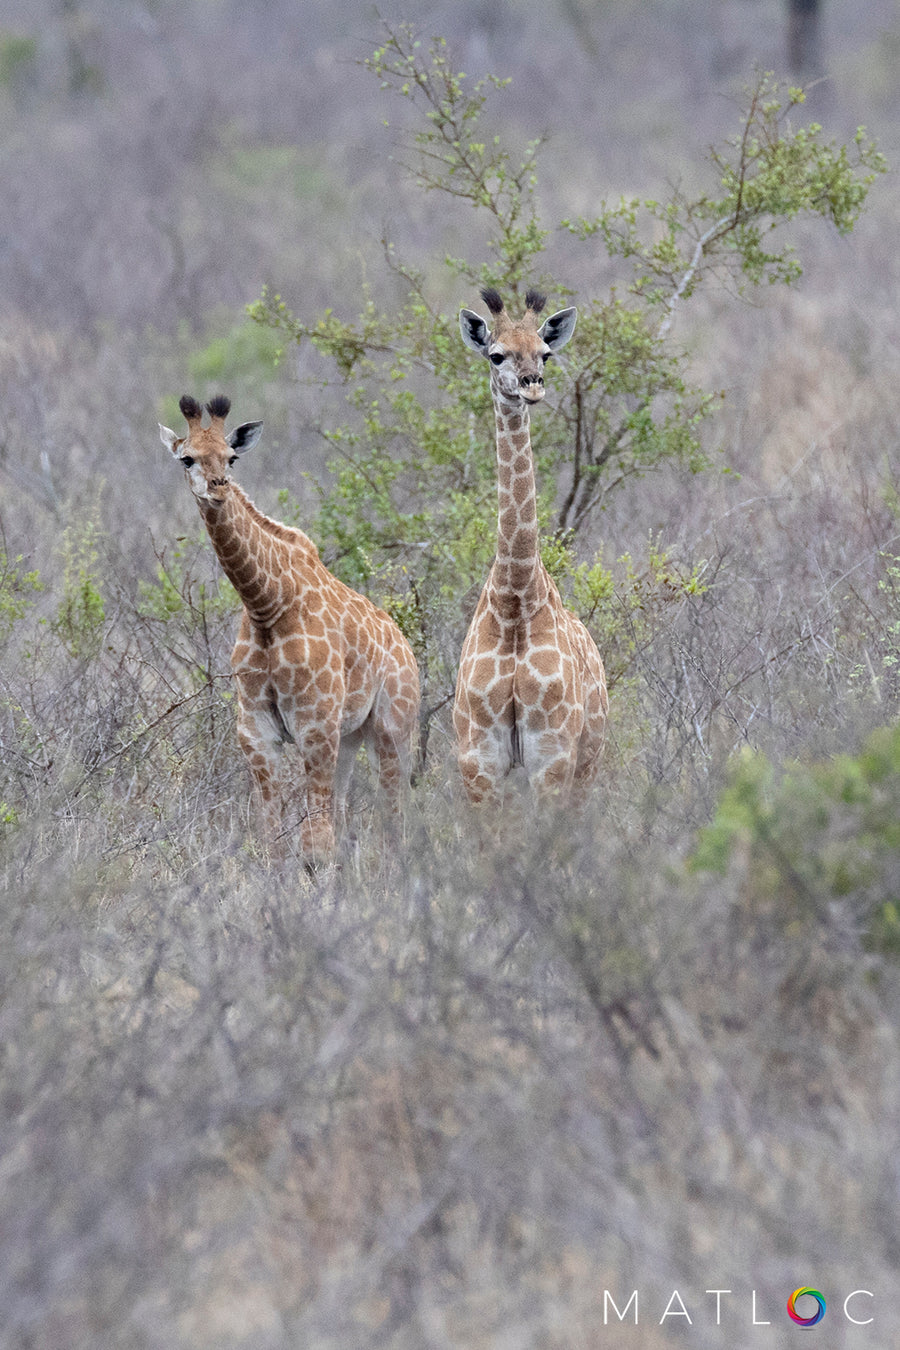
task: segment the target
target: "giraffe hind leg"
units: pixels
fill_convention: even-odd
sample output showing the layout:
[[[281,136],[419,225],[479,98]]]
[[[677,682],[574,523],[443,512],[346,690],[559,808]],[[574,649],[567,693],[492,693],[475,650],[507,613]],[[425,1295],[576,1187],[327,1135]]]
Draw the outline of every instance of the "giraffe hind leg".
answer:
[[[372,727],[368,742],[370,758],[373,763],[377,763],[379,788],[391,812],[396,815],[400,810],[404,791],[409,783],[412,763],[411,746],[411,737],[397,735],[392,729],[377,723]]]
[[[602,677],[590,692],[586,702],[584,727],[579,741],[578,754],[573,783],[573,801],[580,805],[588,800],[592,788],[598,777],[605,743],[608,708],[608,698]]]
[[[458,749],[458,762],[460,771],[470,802],[476,805],[498,802],[502,796],[504,782],[517,761],[514,751],[513,726],[509,725],[476,734],[471,733],[460,742]]]
[[[349,818],[348,799],[359,749],[363,742],[363,735],[358,731],[341,736],[335,772],[333,792],[333,812],[336,843],[349,832]]]
[[[576,770],[578,746],[569,729],[563,727],[555,731],[543,724],[538,730],[524,730],[521,738],[522,760],[530,787],[541,799],[565,801],[569,796]]]
[[[405,791],[410,783],[413,761],[413,748],[418,729],[418,683],[415,675],[415,698],[394,679],[386,683],[377,696],[365,728],[367,752],[372,767],[377,764],[379,788],[391,812],[395,814],[399,813]]]

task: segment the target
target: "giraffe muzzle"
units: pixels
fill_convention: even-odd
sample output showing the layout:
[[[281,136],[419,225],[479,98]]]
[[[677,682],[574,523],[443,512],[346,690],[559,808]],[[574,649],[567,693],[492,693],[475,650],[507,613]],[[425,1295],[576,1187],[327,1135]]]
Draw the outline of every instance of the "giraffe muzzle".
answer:
[[[543,377],[537,376],[524,376],[520,381],[519,391],[522,398],[529,402],[536,403],[543,399],[545,393]]]

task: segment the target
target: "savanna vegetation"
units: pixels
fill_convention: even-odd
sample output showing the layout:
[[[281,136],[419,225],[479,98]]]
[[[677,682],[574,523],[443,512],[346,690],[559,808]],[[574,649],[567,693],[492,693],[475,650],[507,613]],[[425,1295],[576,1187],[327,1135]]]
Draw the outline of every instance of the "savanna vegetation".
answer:
[[[900,525],[897,273],[892,250],[900,105],[892,77],[898,18],[874,0],[829,12],[819,45],[830,79],[805,91],[783,82],[785,19],[777,0],[649,3],[432,6],[419,19],[305,2],[0,3],[0,91],[6,188],[0,196],[0,1113],[0,1345],[14,1347],[642,1346],[783,1345],[791,1290],[811,1285],[826,1297],[828,1345],[886,1347],[896,1340],[900,898]],[[334,873],[271,869],[256,839],[247,773],[236,743],[229,663],[237,612],[181,475],[157,442],[156,421],[179,427],[178,395],[229,393],[236,420],[265,419],[263,442],[236,472],[261,509],[308,530],[334,571],[389,608],[415,645],[423,677],[423,760],[399,839],[387,845],[372,787],[357,789],[355,836]],[[536,811],[518,792],[499,818],[474,816],[461,799],[447,711],[460,643],[493,550],[493,450],[487,377],[461,346],[455,316],[489,282],[512,300],[534,284],[580,315],[534,424],[546,564],[596,637],[611,677],[610,739],[599,793],[584,820]],[[637,1288],[641,1325],[616,1318]]]

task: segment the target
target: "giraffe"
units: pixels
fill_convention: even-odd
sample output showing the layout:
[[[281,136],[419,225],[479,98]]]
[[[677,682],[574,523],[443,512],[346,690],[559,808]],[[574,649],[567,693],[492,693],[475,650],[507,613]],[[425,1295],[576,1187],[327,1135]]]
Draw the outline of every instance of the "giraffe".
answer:
[[[493,317],[492,331],[481,315],[463,307],[459,325],[464,343],[490,361],[490,385],[495,416],[498,475],[498,549],[462,648],[453,713],[459,765],[469,799],[474,803],[500,799],[502,782],[514,766],[522,765],[530,784],[539,794],[582,802],[598,771],[608,708],[604,669],[597,647],[584,625],[565,606],[540,557],[534,473],[529,424],[530,407],[544,398],[543,366],[573,336],[577,310],[568,307],[548,317],[539,329],[537,318],[547,301],[538,291],[528,291],[523,319],[512,320],[496,290],[487,287],[480,293]]]
[[[238,691],[238,739],[261,797],[264,828],[273,856],[281,857],[282,814],[286,788],[282,752],[285,742],[295,742],[302,763],[305,810],[300,827],[300,845],[308,868],[331,863],[335,849],[335,827],[345,824],[347,793],[358,748],[363,744],[378,763],[379,783],[395,811],[408,775],[419,706],[419,677],[413,650],[388,614],[341,582],[322,564],[315,545],[303,532],[262,515],[230,475],[231,466],[260,440],[262,422],[249,422],[224,431],[231,401],[220,394],[207,404],[210,422],[204,427],[202,406],[187,394],[179,402],[188,427],[185,437],[160,424],[161,441],[180,461],[221,565],[244,605],[231,663]]]

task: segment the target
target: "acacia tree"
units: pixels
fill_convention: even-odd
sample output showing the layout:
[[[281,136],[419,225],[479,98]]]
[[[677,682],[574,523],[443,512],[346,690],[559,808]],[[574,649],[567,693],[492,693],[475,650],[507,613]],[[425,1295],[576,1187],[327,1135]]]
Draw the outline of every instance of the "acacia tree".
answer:
[[[624,199],[599,205],[593,216],[556,223],[583,245],[618,261],[622,282],[604,298],[578,299],[579,323],[564,362],[551,368],[549,409],[533,426],[546,561],[600,637],[610,621],[611,576],[598,559],[578,561],[579,542],[604,499],[628,479],[674,459],[697,471],[707,465],[699,430],[719,397],[690,381],[686,355],[671,338],[673,317],[711,277],[727,274],[737,291],[765,283],[790,285],[802,272],[782,228],[799,215],[820,217],[842,233],[851,231],[884,160],[861,127],[849,147],[824,140],[819,124],[794,125],[805,96],[762,75],[748,92],[736,134],[708,155],[712,189],[693,198],[675,188],[665,200]],[[345,420],[320,427],[335,452],[314,530],[329,564],[352,583],[376,591],[417,644],[428,675],[443,689],[453,677],[466,592],[482,582],[495,542],[495,470],[487,374],[473,369],[457,333],[457,313],[443,313],[430,299],[429,277],[400,259],[390,238],[383,240],[385,265],[401,282],[407,299],[397,312],[382,313],[369,297],[355,322],[342,321],[330,309],[315,318],[298,318],[278,295],[265,292],[251,310],[253,317],[298,343],[311,343],[330,360],[344,393]],[[497,287],[514,309],[530,285],[559,292],[543,261],[550,229],[539,213],[536,191],[542,140],[531,141],[517,158],[487,127],[497,122],[489,106],[510,82],[491,76],[472,82],[454,68],[443,38],[424,47],[409,24],[386,28],[383,43],[365,63],[388,96],[404,101],[413,114],[413,128],[400,135],[404,165],[419,187],[467,213],[467,225],[484,225],[484,264],[446,256],[441,265],[468,295],[484,283]],[[657,575],[665,575],[665,556],[656,556]],[[696,577],[678,581],[691,590]]]

